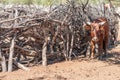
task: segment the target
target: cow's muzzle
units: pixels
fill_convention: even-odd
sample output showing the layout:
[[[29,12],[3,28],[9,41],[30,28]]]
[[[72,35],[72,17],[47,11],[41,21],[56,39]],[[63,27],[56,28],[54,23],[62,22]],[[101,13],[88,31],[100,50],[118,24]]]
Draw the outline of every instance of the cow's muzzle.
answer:
[[[97,37],[94,37],[93,36],[92,41],[97,42],[98,40],[98,38]]]

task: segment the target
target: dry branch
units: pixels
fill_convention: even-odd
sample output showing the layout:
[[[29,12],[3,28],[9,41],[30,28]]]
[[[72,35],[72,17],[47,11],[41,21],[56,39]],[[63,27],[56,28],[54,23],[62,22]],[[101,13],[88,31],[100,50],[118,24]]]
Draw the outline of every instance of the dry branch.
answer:
[[[13,63],[19,68],[25,71],[29,71],[30,69],[21,64],[22,63],[16,62],[14,59]]]

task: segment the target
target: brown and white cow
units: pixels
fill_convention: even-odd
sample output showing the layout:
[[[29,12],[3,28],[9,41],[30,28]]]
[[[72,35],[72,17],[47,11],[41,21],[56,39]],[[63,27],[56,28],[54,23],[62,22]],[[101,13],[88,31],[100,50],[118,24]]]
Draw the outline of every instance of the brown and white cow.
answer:
[[[91,49],[90,56],[91,58],[95,58],[95,48],[97,44],[98,46],[98,55],[100,60],[102,57],[103,51],[106,56],[107,51],[106,53],[106,49],[108,45],[109,30],[109,25],[107,19],[105,18],[99,18],[95,20],[91,23],[92,22],[87,22],[85,26],[84,26],[87,31],[89,31],[90,35],[89,34],[90,38],[90,45]]]

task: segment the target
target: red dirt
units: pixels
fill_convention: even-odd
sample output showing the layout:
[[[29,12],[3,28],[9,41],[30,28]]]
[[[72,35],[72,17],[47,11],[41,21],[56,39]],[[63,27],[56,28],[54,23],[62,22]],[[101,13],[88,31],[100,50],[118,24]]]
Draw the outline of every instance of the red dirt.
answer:
[[[105,60],[101,61],[94,59],[96,60],[80,59],[71,61],[67,61],[53,64],[49,65],[46,67],[40,66],[42,65],[31,67],[30,66],[30,71],[24,71],[20,69],[15,71],[11,72],[0,73],[0,80],[120,80],[120,46],[117,46],[117,47],[113,49],[108,51],[109,54]]]

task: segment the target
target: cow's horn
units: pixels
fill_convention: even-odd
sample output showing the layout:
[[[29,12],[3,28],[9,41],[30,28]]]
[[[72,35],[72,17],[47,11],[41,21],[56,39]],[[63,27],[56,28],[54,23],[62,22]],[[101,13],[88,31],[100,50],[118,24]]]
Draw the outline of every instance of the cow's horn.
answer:
[[[99,25],[101,25],[101,26],[105,24],[105,22],[100,22]]]
[[[90,25],[91,25],[91,22],[88,22],[85,24]]]

